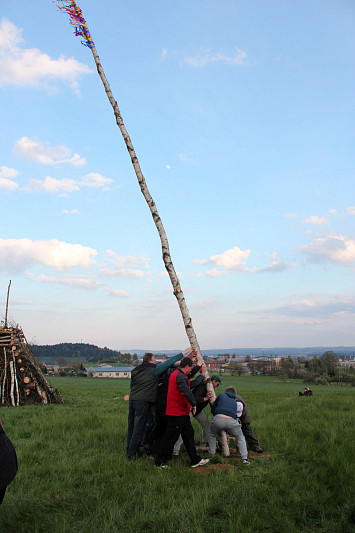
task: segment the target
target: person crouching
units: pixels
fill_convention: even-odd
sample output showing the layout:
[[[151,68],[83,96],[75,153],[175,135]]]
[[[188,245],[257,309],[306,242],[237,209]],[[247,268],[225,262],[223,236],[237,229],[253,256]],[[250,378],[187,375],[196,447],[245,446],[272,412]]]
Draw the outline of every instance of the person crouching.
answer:
[[[221,431],[225,431],[235,438],[237,439],[239,451],[243,461],[243,464],[250,464],[247,458],[248,456],[246,442],[241,427],[241,423],[239,419],[243,411],[243,403],[236,400],[236,389],[233,387],[227,387],[225,393],[219,394],[211,407],[213,415],[210,426],[209,442],[210,458],[213,458],[216,452],[216,437]]]

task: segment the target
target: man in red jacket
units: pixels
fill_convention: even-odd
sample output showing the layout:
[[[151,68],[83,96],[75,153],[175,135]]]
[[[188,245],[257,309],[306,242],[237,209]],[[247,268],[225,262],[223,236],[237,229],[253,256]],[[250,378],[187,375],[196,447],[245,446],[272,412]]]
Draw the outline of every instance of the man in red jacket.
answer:
[[[194,432],[189,415],[191,410],[193,416],[196,412],[196,401],[190,389],[190,382],[187,376],[190,374],[193,364],[192,360],[188,357],[184,357],[181,361],[179,368],[174,371],[170,376],[168,389],[166,413],[168,419],[166,431],[162,439],[158,445],[157,450],[155,463],[158,468],[163,469],[168,468],[166,464],[167,460],[171,457],[174,445],[180,434],[181,434],[187,452],[190,458],[192,468],[202,466],[208,463],[210,459],[203,459],[197,454],[194,442]]]

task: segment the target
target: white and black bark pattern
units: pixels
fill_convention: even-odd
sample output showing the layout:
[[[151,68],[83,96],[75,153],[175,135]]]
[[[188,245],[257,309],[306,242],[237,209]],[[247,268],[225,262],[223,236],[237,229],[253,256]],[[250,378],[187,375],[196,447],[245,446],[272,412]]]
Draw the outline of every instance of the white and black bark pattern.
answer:
[[[104,72],[97,52],[95,46],[90,46],[96,64],[98,73],[104,86],[106,94],[113,109],[116,121],[125,142],[142,193],[147,203],[150,210],[160,238],[162,249],[162,258],[173,287],[173,293],[177,300],[183,320],[185,328],[190,344],[197,353],[197,362],[202,366],[203,360],[197,339],[179,280],[172,262],[167,236],[155,203],[149,191],[131,140],[125,126],[116,100],[114,98],[111,89]],[[223,432],[222,441],[223,451],[224,455],[230,455],[225,432]],[[209,383],[207,388],[215,394],[212,384]],[[207,371],[205,376],[208,377]]]
[[[149,191],[131,140],[124,125],[117,102],[114,98],[100,62],[95,46],[90,47],[96,64],[98,73],[102,81],[108,98],[113,109],[117,124],[122,134],[134,168],[141,190],[150,210],[161,240],[162,252],[163,261],[171,281],[173,288],[173,293],[177,299],[182,316],[186,332],[191,345],[197,352],[199,357],[199,361],[202,362],[201,354],[198,342],[193,328],[191,319],[180,284],[179,280],[173,265],[170,253],[168,239],[155,203]]]

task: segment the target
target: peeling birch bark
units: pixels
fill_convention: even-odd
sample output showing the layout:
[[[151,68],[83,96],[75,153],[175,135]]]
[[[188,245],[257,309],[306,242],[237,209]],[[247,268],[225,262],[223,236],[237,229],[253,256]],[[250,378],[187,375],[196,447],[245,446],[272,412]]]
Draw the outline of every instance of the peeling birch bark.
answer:
[[[167,236],[160,217],[155,203],[149,191],[131,140],[128,134],[125,126],[117,103],[112,94],[111,89],[102,67],[96,48],[92,45],[91,49],[97,68],[98,73],[104,86],[109,101],[113,109],[116,121],[125,142],[142,193],[149,207],[161,241],[163,261],[173,287],[173,293],[177,299],[187,335],[191,346],[197,351],[200,361],[203,361],[201,354],[200,349],[181,287],[179,280],[172,262]]]
[[[15,406],[14,393],[14,379],[13,362],[11,361],[10,360],[9,364],[11,380],[10,387],[10,395],[12,406]]]
[[[104,86],[106,94],[111,105],[115,116],[116,122],[120,130],[127,148],[140,188],[150,210],[160,238],[162,250],[162,255],[163,261],[173,287],[173,293],[177,300],[182,317],[188,339],[191,345],[197,353],[197,361],[199,365],[203,364],[203,360],[200,349],[189,312],[179,280],[173,265],[166,233],[155,203],[149,191],[134,148],[123,121],[117,102],[114,98],[109,84],[103,69],[97,52],[95,46],[90,47],[92,52],[99,76]],[[221,436],[222,448],[225,456],[229,456],[229,449],[225,432]],[[213,385],[211,387],[214,393]],[[211,390],[208,386],[207,390]]]

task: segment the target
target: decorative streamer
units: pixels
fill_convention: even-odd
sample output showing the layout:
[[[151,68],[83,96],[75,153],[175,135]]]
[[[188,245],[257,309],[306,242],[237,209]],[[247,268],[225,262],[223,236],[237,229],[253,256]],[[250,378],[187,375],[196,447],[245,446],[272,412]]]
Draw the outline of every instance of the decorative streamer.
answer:
[[[75,35],[83,35],[87,42],[81,42],[90,48],[96,64],[98,73],[104,86],[106,93],[114,112],[117,124],[121,132],[130,156],[141,190],[150,210],[161,241],[163,260],[174,290],[173,293],[177,299],[184,323],[186,332],[190,342],[197,354],[197,360],[199,365],[205,364],[204,363],[197,339],[177,274],[172,263],[167,236],[153,199],[150,194],[137,157],[134,148],[123,121],[117,102],[114,98],[108,82],[103,70],[99,57],[80,9],[76,4],[74,0],[69,1],[55,0],[63,5],[57,7],[69,14],[71,20],[70,24],[75,26]],[[224,455],[228,456],[230,453],[225,431],[223,431],[220,441],[222,445]],[[213,394],[211,400],[215,400],[215,392],[207,371],[205,375],[207,382],[207,390]]]
[[[91,48],[94,46],[94,42],[93,42],[85,20],[82,14],[82,10],[79,8],[74,0],[57,0],[58,4],[57,7],[62,11],[68,14],[70,18],[70,24],[75,28],[74,32],[75,36],[82,36],[85,40],[80,42],[85,46]]]

